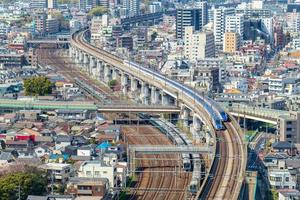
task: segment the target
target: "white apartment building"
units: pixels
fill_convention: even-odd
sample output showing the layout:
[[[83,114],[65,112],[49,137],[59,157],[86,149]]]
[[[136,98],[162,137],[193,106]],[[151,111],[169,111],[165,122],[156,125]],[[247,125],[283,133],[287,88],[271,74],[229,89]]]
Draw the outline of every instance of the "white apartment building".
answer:
[[[232,32],[237,33],[239,34],[241,39],[243,38],[244,30],[244,15],[233,15],[231,16],[226,16],[225,21],[225,32]]]
[[[289,189],[295,189],[296,187],[296,183],[288,169],[273,169],[269,171],[269,177],[270,185],[276,188],[277,189],[284,189],[282,188]]]
[[[78,171],[78,177],[95,178],[107,178],[109,181],[109,186],[111,187],[115,187],[117,183],[116,169],[114,166],[106,165],[101,161],[97,160],[93,161],[86,161],[83,163],[81,165]]]
[[[192,26],[188,26],[190,27],[185,27],[184,42],[184,56],[188,59],[192,61],[193,61],[206,58],[213,57],[215,56],[215,50],[214,37],[212,32],[195,32]]]
[[[235,11],[234,8],[223,8],[225,7],[221,8],[214,9],[213,23],[214,25],[213,29],[214,31],[214,36],[215,44],[218,49],[222,49],[223,43],[223,38],[225,31],[225,22],[226,16],[230,15],[234,15]]]

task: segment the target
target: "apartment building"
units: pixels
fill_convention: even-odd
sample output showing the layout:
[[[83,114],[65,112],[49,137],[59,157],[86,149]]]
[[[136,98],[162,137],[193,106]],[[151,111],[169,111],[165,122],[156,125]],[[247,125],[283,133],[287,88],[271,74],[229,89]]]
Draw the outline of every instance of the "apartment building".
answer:
[[[206,58],[213,57],[215,56],[215,52],[214,37],[212,32],[198,32],[194,31],[194,27],[190,26],[189,27],[185,27],[184,42],[184,55],[187,59],[192,60],[197,60]]]
[[[224,37],[223,48],[223,52],[228,53],[232,53],[236,52],[239,48],[241,43],[240,44],[241,39],[240,41],[240,35],[238,33],[232,32],[225,32]]]

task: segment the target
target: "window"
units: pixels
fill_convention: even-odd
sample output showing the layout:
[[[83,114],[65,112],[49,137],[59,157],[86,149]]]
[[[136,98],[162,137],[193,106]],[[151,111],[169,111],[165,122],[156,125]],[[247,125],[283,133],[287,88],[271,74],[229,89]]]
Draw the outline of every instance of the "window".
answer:
[[[104,171],[101,173],[106,174],[107,174],[107,171]]]
[[[287,182],[289,182],[289,177],[286,177],[285,180]]]
[[[89,176],[91,176],[91,171],[86,171],[86,175]]]
[[[100,175],[99,171],[95,171],[95,176],[99,176]]]

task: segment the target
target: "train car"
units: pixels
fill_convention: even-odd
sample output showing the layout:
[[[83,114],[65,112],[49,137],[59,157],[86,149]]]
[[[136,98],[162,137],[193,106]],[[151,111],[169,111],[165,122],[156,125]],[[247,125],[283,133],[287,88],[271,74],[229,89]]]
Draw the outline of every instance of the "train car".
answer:
[[[188,172],[189,171],[191,171],[192,167],[191,165],[190,154],[183,153],[182,155],[183,169]]]
[[[192,194],[196,194],[198,192],[199,186],[199,181],[195,178],[193,179],[192,179],[189,185],[189,190]]]
[[[218,113],[223,122],[227,122],[229,120],[228,115],[222,107],[217,103],[213,100],[208,97],[206,97],[205,100],[207,103],[211,105],[211,106],[215,111],[216,112]]]
[[[144,73],[152,77],[157,80],[162,81],[180,91],[182,91],[186,93],[189,97],[196,100],[198,104],[202,105],[205,109],[208,114],[212,116],[213,125],[216,130],[220,130],[224,129],[224,126],[218,121],[223,121],[222,119],[222,115],[214,109],[212,108],[214,107],[210,102],[209,104],[207,100],[206,102],[204,97],[203,97],[193,89],[181,84],[176,81],[169,79],[157,72],[155,72],[147,68],[142,67],[137,64],[136,63],[125,60],[124,63],[125,64],[130,67],[134,68],[137,70],[143,70],[143,74]]]

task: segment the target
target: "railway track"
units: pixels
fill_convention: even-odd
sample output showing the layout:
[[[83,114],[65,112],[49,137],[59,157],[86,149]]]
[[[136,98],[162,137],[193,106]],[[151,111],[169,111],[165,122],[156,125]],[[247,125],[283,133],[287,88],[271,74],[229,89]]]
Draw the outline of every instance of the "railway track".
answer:
[[[232,118],[230,122],[225,122],[225,127],[228,128],[224,131],[216,131],[216,147],[218,150],[220,157],[215,159],[215,166],[211,168],[210,174],[214,177],[209,177],[207,181],[209,188],[206,187],[196,195],[204,199],[211,198],[209,199],[219,198],[223,199],[228,197],[228,199],[237,199],[240,188],[244,177],[244,173],[246,165],[245,161],[247,157],[245,148],[242,140],[241,131],[237,123]],[[96,48],[88,44],[84,41],[83,34],[86,32],[80,32],[75,34],[71,43],[74,47],[81,49],[85,52],[97,57],[113,66],[118,66],[126,72],[126,67],[124,64],[122,59],[105,51]],[[212,131],[214,130],[212,116],[204,110],[203,105],[199,104],[190,105],[193,111],[198,114],[203,114],[205,123],[209,126]],[[163,84],[160,80],[154,84],[157,87],[170,90],[170,92],[177,92],[173,88]],[[180,94],[179,97],[185,103],[194,102],[192,98],[187,94]],[[145,80],[151,82],[147,76],[143,75],[139,69],[137,77]],[[236,191],[234,192],[226,192],[226,187],[231,191]],[[223,180],[224,177],[231,177]],[[225,141],[217,141],[222,139]],[[241,159],[233,159],[236,157]]]
[[[175,155],[143,155],[143,158],[159,158],[155,161],[151,160],[144,160],[140,161],[140,165],[142,166],[143,172],[139,174],[139,183],[135,186],[138,187],[145,188],[178,189],[186,188],[190,180],[190,173],[182,173],[181,178],[177,178],[175,186],[175,175],[170,172],[174,171],[175,165],[178,165],[178,162],[171,159],[175,159]],[[162,135],[157,130],[152,127],[142,127],[139,129],[144,129],[144,133],[148,132],[148,134],[143,134],[144,138],[140,136],[136,137],[131,134],[127,137],[129,144],[135,144],[168,145],[172,145],[170,140],[166,136]],[[172,199],[184,199],[186,193],[182,192],[162,191],[134,191],[128,199],[139,199],[143,200],[154,199],[160,200],[163,199],[167,200]],[[131,132],[129,133],[135,132],[131,128],[125,131],[125,134]],[[155,133],[160,137],[152,137]],[[151,137],[146,136],[149,134]],[[165,159],[167,160],[160,160]]]

